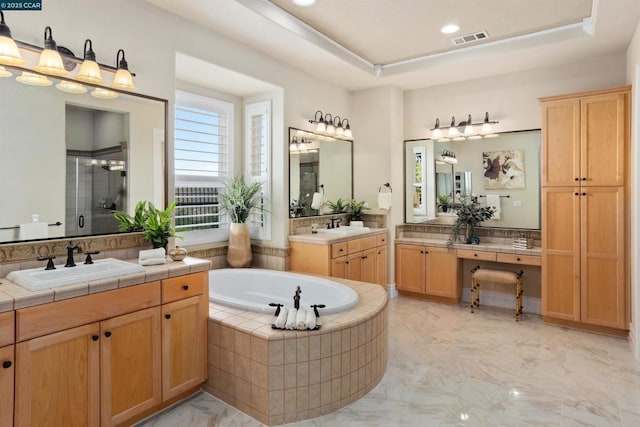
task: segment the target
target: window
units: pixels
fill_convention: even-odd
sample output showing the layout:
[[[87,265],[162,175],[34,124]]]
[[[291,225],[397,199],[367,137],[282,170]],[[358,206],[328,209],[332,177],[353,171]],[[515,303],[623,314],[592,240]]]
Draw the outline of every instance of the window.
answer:
[[[189,93],[178,91],[176,95],[175,116],[175,199],[177,203],[175,221],[176,231],[190,243],[226,239],[226,233],[221,230],[227,221],[220,211],[218,195],[224,186],[224,181],[232,176],[233,116],[233,104]]]
[[[261,200],[263,212],[253,212],[249,219],[249,228],[251,237],[262,240],[271,240],[271,220],[269,199],[271,194],[270,153],[271,147],[271,101],[266,101],[247,104],[245,108],[245,150],[246,154],[245,179],[249,182],[262,182],[262,196]]]

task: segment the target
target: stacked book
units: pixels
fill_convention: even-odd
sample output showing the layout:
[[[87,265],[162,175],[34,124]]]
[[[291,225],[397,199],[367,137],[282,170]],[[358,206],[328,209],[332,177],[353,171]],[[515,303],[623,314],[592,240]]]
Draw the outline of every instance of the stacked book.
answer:
[[[513,238],[513,247],[516,249],[529,249],[533,248],[533,239],[523,237]]]

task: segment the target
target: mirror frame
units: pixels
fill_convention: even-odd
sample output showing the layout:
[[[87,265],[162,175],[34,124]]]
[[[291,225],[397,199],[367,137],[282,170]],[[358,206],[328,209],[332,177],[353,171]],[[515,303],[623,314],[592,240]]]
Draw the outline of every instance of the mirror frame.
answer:
[[[168,137],[169,103],[168,99],[140,93],[113,88],[109,86],[83,82],[68,77],[47,75],[26,67],[7,65],[2,65],[8,69],[19,73],[26,72],[41,75],[53,80],[74,82],[93,88],[101,88],[112,91],[117,93],[162,103],[164,111],[164,148],[163,152],[164,156],[163,163],[164,178],[163,182],[164,188],[164,204],[163,208],[168,205],[169,197],[169,150]],[[137,234],[140,232],[130,232],[114,231],[116,232],[94,234],[78,236],[69,236],[50,238],[0,242],[0,246],[7,244],[16,244],[43,241],[50,241],[63,240],[71,238],[88,238],[96,236],[103,236],[115,234],[119,234],[123,235],[130,234]],[[131,214],[136,203],[132,203],[129,207]],[[90,96],[88,92],[82,95]],[[17,81],[16,84],[22,84]]]
[[[403,140],[403,223],[405,225],[413,225],[447,227],[452,227],[452,225],[444,224],[430,224],[429,222],[417,223],[407,223],[407,212],[406,207],[407,199],[406,176],[407,172],[406,168],[407,156],[407,143],[423,141],[436,141],[430,138],[417,138],[413,139]],[[498,227],[478,226],[481,228],[489,229],[540,231],[542,227],[542,205],[541,200],[538,206],[538,218],[539,228],[509,227]],[[500,132],[495,132],[501,135],[535,131],[542,131],[541,128],[533,128],[529,129],[525,129]],[[540,190],[542,192],[542,175],[541,171],[538,175],[538,179]]]
[[[350,154],[351,178],[350,199],[353,199],[354,195],[354,158],[353,139],[348,139],[336,138],[316,132],[289,126],[288,131],[287,149],[288,183],[288,193],[287,204],[290,205],[291,201],[291,160],[289,148],[294,133],[302,132],[324,138],[330,138],[337,141],[350,142]],[[298,218],[311,218],[324,215],[322,214],[318,215],[313,215]],[[289,219],[299,219],[297,218],[292,218],[288,216]]]

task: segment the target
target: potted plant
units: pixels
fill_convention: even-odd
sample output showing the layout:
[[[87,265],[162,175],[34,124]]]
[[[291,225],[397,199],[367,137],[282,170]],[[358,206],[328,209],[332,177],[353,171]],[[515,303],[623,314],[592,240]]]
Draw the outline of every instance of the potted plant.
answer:
[[[231,221],[229,235],[229,241],[227,255],[227,261],[230,266],[235,267],[249,267],[252,259],[251,248],[247,221],[251,213],[255,210],[262,210],[261,203],[261,196],[260,191],[262,187],[262,183],[258,182],[249,183],[245,182],[244,177],[239,176],[225,183],[226,191],[220,194],[220,201],[221,209],[227,213]]]
[[[451,206],[452,202],[451,198],[448,194],[444,194],[439,196],[438,197],[438,202],[437,206],[443,211],[441,212],[447,212]]]
[[[326,205],[330,210],[332,214],[338,214],[346,212],[348,204],[348,202],[343,200],[344,199],[339,198],[334,202],[328,201],[325,203]]]
[[[175,230],[172,225],[172,212],[176,205],[176,201],[172,203],[164,210],[156,208],[150,201],[139,201],[134,210],[134,216],[131,216],[125,212],[121,211],[114,212],[114,217],[120,224],[120,230],[127,232],[143,232],[145,239],[151,242],[152,246],[156,248],[164,247],[166,251],[169,237],[175,236]]]
[[[469,198],[462,199],[457,208],[457,217],[454,223],[452,231],[452,236],[448,243],[453,244],[457,239],[462,229],[464,233],[464,242],[469,244],[473,232],[473,228],[478,226],[482,222],[492,218],[494,211],[493,207],[480,206],[476,197],[471,197]]]
[[[350,226],[363,227],[363,217],[364,211],[369,209],[367,206],[366,208],[364,200],[359,202],[353,199],[348,202],[346,209],[347,214],[349,221]]]

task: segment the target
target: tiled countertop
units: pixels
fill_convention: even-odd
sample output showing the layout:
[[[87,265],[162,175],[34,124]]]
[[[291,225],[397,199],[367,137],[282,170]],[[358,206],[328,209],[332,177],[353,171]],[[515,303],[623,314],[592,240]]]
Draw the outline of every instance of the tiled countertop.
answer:
[[[384,234],[388,233],[388,229],[384,228],[371,228],[370,230],[362,233],[341,235],[342,234],[320,233],[314,233],[294,235],[289,235],[289,242],[295,242],[310,243],[327,245],[330,244],[344,242],[350,240]]]
[[[453,249],[461,249],[475,251],[517,254],[522,255],[541,256],[541,248],[537,247],[529,249],[516,249],[510,245],[491,244],[491,243],[475,245],[457,243],[452,246]],[[426,238],[403,237],[401,238],[396,238],[395,243],[415,245],[421,245],[437,247],[447,247],[447,240]]]
[[[117,277],[86,282],[33,292],[23,288],[4,278],[0,278],[0,312],[4,312],[81,296],[155,281],[168,278],[209,270],[211,266],[211,261],[191,257],[187,257],[181,261],[168,261],[165,265],[144,266],[145,273],[124,275]],[[138,263],[137,259],[125,260],[132,263]]]

